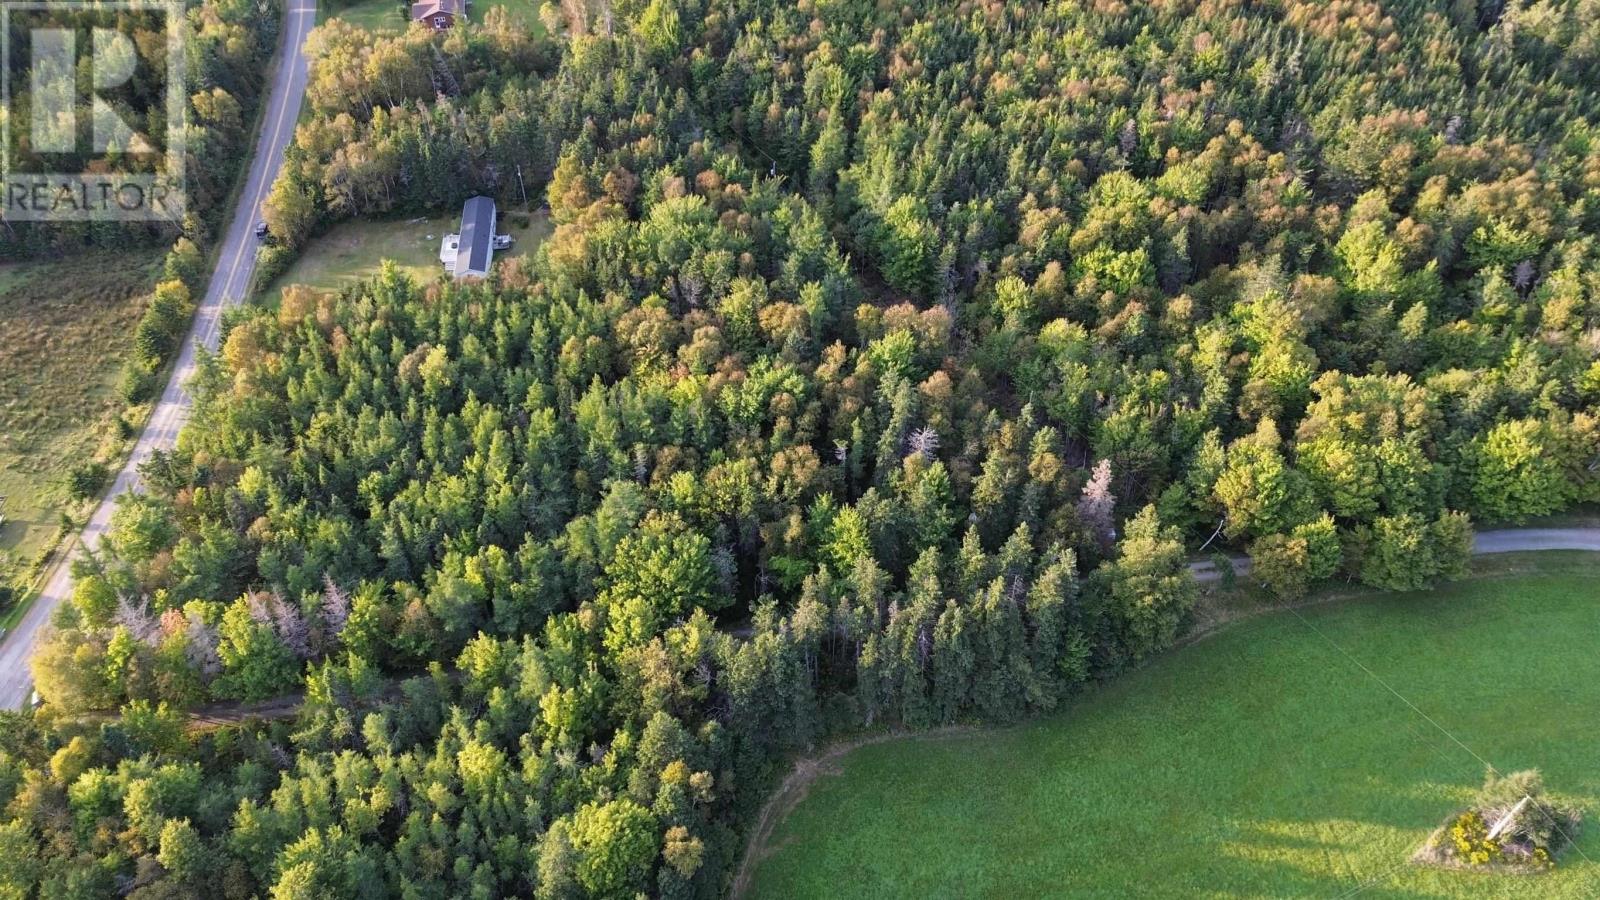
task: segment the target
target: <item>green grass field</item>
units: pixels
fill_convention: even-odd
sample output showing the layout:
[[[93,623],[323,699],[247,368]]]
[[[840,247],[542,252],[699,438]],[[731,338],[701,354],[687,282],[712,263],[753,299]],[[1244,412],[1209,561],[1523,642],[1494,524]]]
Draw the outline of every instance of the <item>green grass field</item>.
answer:
[[[1279,897],[1288,896],[1593,898],[1600,890],[1600,567],[1578,554],[1558,554],[1563,573],[1479,580],[1430,593],[1368,597],[1253,618],[1176,651],[1087,695],[1053,717],[1020,727],[874,744],[847,753],[775,828],[748,895],[756,897]],[[1538,767],[1551,791],[1585,808],[1589,825],[1553,873],[1532,877],[1418,869],[1407,858],[1481,784],[1483,765],[1334,646],[1343,649],[1500,771]]]
[[[0,550],[21,564],[27,562],[54,537],[68,498],[60,480],[73,467],[96,457],[111,459],[117,442],[115,420],[125,407],[115,391],[121,363],[131,348],[133,331],[155,279],[161,251],[132,251],[110,255],[80,256],[61,261],[0,266],[0,496],[7,498],[0,510],[6,521],[0,529]]]
[[[320,14],[323,21],[329,18],[338,18],[370,30],[399,30],[409,21],[409,17],[401,17],[399,0],[361,0],[346,6],[325,9]],[[506,7],[515,20],[523,24],[537,34],[543,34],[545,29],[538,16],[539,0],[474,0],[469,12],[469,19],[479,23],[488,10],[495,7]]]
[[[459,214],[418,219],[377,221],[358,220],[341,223],[308,244],[294,264],[267,289],[266,296],[275,297],[280,289],[293,283],[331,290],[378,274],[385,259],[394,260],[401,270],[422,283],[430,282],[444,274],[437,255],[443,235],[459,227]],[[551,231],[547,213],[533,213],[529,227],[519,228],[510,221],[517,213],[508,211],[499,226],[517,239],[510,250],[495,253],[498,260],[533,252]]]

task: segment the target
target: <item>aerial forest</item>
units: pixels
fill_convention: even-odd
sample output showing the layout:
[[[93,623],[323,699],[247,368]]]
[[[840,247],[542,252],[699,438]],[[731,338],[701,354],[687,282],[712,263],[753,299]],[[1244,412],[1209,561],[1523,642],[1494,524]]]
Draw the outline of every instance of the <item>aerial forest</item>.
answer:
[[[176,448],[144,468],[145,492],[125,498],[34,665],[43,709],[0,719],[0,897],[722,897],[755,814],[793,757],[841,735],[1035,717],[1169,648],[1190,628],[1198,591],[1189,564],[1216,552],[1249,558],[1266,593],[1293,600],[1330,578],[1404,591],[1462,574],[1476,528],[1522,523],[1600,498],[1600,1],[1226,0],[887,3],[862,0],[571,0],[544,8],[549,35],[531,36],[500,15],[448,32],[371,33],[333,19],[313,33],[307,110],[266,209],[274,266],[341,219],[448,212],[473,193],[549,208],[554,235],[483,282],[415,282],[393,269],[335,294],[297,286],[229,315],[224,343],[195,379],[196,409]],[[297,703],[295,717],[240,727],[192,729],[190,709]]]

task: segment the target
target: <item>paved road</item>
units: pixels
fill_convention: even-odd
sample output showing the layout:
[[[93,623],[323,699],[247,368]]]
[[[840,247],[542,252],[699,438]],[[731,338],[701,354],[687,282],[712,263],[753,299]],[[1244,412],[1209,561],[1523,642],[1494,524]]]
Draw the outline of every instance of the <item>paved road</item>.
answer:
[[[138,468],[155,450],[173,448],[178,432],[188,417],[191,399],[183,387],[194,372],[198,345],[214,351],[218,344],[223,309],[244,299],[254,270],[257,244],[254,229],[260,207],[282,163],[285,148],[293,136],[307,82],[307,62],[302,51],[307,35],[316,23],[316,0],[290,0],[288,15],[255,155],[205,296],[194,317],[189,340],[184,342],[169,382],[123,469],[83,530],[77,547],[96,547],[107,528],[117,495],[138,488]],[[31,676],[27,663],[40,632],[71,589],[70,565],[64,559],[50,572],[44,590],[0,647],[0,708],[21,708],[31,692]]]
[[[1583,550],[1600,552],[1600,528],[1530,528],[1481,532],[1475,536],[1474,555],[1514,552],[1549,550]]]
[[[1474,539],[1474,556],[1512,552],[1563,550],[1594,551],[1600,552],[1600,528],[1530,528],[1485,531],[1477,533]],[[1212,562],[1208,560],[1191,563],[1189,568],[1196,580],[1202,582],[1216,581],[1222,576]],[[1245,557],[1233,557],[1232,563],[1236,576],[1243,576],[1250,571],[1250,560]]]

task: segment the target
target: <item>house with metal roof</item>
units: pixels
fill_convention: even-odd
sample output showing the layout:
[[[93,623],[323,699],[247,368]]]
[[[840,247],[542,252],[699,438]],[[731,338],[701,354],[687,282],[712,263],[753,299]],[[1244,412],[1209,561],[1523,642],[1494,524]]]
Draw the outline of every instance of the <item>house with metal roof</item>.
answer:
[[[492,266],[494,251],[509,246],[509,235],[502,239],[496,237],[496,206],[492,198],[476,196],[468,199],[464,205],[459,233],[444,235],[439,257],[446,270],[458,280],[466,278],[486,278]]]

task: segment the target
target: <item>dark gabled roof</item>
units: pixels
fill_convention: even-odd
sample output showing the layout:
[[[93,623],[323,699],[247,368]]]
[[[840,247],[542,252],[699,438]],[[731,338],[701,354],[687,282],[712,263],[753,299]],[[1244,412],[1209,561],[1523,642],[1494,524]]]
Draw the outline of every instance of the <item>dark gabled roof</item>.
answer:
[[[495,234],[495,224],[496,210],[494,201],[489,197],[476,196],[467,200],[464,206],[460,231],[460,240],[455,270],[458,276],[470,273],[487,274],[492,257],[492,246]]]

